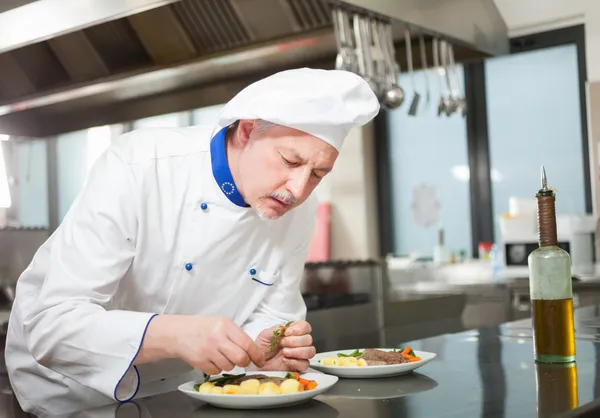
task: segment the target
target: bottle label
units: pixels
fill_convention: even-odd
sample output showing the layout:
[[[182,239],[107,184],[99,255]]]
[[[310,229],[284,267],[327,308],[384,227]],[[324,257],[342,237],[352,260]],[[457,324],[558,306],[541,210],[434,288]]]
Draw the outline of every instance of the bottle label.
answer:
[[[568,298],[572,298],[572,284],[570,262],[569,258],[553,257],[543,258],[535,257],[531,257],[529,262],[530,270],[530,295],[531,299],[540,300],[540,299],[551,300],[559,300]]]

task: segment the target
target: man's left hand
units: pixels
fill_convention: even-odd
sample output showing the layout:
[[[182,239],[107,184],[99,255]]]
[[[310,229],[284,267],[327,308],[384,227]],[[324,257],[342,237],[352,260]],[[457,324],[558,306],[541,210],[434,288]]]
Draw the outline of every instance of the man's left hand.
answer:
[[[278,329],[281,325],[268,328],[262,331],[256,338],[256,344],[264,350],[266,362],[264,366],[259,370],[270,371],[295,371],[304,372],[309,366],[309,361],[316,353],[311,334],[312,329],[309,323],[305,321],[298,321],[292,323],[285,332],[279,339],[276,346],[271,351],[270,346],[275,338],[274,331]]]

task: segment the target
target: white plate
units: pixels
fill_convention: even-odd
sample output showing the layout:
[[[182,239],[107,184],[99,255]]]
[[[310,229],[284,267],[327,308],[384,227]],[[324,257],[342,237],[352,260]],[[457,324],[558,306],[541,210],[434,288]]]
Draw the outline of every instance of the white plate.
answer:
[[[179,386],[178,390],[193,398],[198,399],[211,405],[216,407],[232,409],[264,409],[275,408],[293,405],[308,401],[326,391],[330,388],[338,381],[338,377],[319,373],[305,373],[300,376],[308,380],[315,380],[318,384],[315,389],[291,394],[269,395],[244,395],[222,394],[209,394],[201,393],[194,389],[194,385],[201,382],[195,381],[190,381]],[[252,372],[246,374],[249,376],[259,374],[277,377],[285,377],[286,372]]]
[[[318,362],[325,357],[337,357],[337,353],[350,354],[356,350],[352,349],[349,350],[339,350],[321,353],[317,354],[310,362],[310,367],[328,374],[346,378],[376,378],[396,376],[409,373],[418,368],[426,364],[435,358],[436,354],[428,352],[414,350],[416,356],[422,359],[416,362],[397,364],[393,365],[371,366],[323,366]],[[379,350],[386,351],[390,351],[394,349],[390,348],[379,348]],[[362,347],[359,351],[365,351]]]

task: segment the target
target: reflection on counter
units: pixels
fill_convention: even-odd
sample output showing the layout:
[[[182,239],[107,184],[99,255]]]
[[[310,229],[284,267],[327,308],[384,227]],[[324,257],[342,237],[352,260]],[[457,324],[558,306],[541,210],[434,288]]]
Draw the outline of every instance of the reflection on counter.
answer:
[[[305,265],[304,275],[301,286],[301,291],[308,310],[314,310],[356,305],[374,302],[378,297],[378,287],[376,281],[381,275],[382,264],[371,260],[363,261],[335,261],[319,263],[309,263]]]
[[[578,393],[577,364],[575,362],[566,364],[535,364],[537,389],[537,418],[549,418],[575,409],[578,405]]]
[[[286,417],[302,417],[313,416],[327,418],[334,418],[339,416],[339,412],[328,404],[315,400],[284,409],[232,410],[216,408],[195,400],[187,398],[176,392],[122,404],[110,405],[92,410],[75,413],[62,418],[184,418],[198,417],[209,418],[217,417],[222,418],[263,417],[280,417],[283,410]]]
[[[395,377],[371,379],[341,379],[328,391],[319,397],[325,400],[329,398],[341,398],[378,400],[398,398],[417,394],[429,391],[437,387],[438,383],[433,379],[421,373],[415,372],[409,374]]]
[[[334,261],[306,264],[301,285],[301,291],[307,306],[307,321],[312,324],[314,344],[318,350],[326,350],[334,344],[361,333],[369,333],[373,336],[374,341],[378,341],[380,330],[383,326],[383,306],[384,302],[382,286],[385,263],[371,260],[350,260],[346,261]]]

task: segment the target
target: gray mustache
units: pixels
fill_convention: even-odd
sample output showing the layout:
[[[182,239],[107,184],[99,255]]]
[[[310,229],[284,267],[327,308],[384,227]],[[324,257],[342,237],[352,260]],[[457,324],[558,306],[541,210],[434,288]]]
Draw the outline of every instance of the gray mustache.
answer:
[[[271,193],[268,197],[274,198],[281,201],[282,202],[289,205],[294,204],[298,201],[297,200],[293,195],[279,192],[273,192],[275,193]]]

